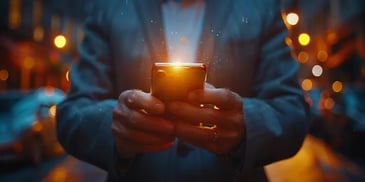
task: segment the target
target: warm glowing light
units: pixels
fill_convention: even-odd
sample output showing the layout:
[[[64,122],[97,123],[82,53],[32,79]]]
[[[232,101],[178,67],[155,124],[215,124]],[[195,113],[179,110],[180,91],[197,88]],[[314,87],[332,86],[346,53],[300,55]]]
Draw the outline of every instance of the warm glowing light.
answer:
[[[293,45],[292,40],[290,37],[286,37],[285,39],[285,43],[289,46],[292,46]]]
[[[65,76],[67,81],[69,82],[70,81],[69,78],[69,70],[67,71]]]
[[[325,51],[323,50],[319,50],[321,51],[318,51],[317,55],[317,59],[322,62],[323,62],[327,61],[328,55],[329,54]]]
[[[323,68],[319,65],[314,65],[316,66],[313,66],[312,70],[312,74],[316,77],[320,77],[321,76],[323,72]]]
[[[33,39],[36,41],[42,41],[44,37],[44,29],[40,26],[38,26],[34,28],[33,35]]]
[[[55,117],[56,115],[56,110],[57,106],[56,105],[52,105],[49,109],[49,112],[50,116]]]
[[[54,42],[55,46],[58,48],[64,48],[66,46],[67,42],[66,38],[64,37],[66,36],[60,35],[59,35],[55,37]]]
[[[43,127],[41,123],[40,122],[36,122],[32,124],[32,129],[34,132],[38,132],[42,131]]]
[[[312,89],[313,85],[312,81],[309,79],[305,79],[303,80],[301,85],[303,90],[308,91]]]
[[[31,57],[27,56],[27,58],[26,56],[23,62],[23,64],[24,68],[28,69],[32,69],[35,63],[34,64],[34,59]]]
[[[289,13],[288,15],[287,13],[286,19],[288,23],[288,24],[292,25],[296,25],[299,21],[299,17],[298,14],[294,13]]]
[[[328,97],[330,98],[326,98],[324,101],[324,108],[328,110],[334,109],[332,108],[335,106],[335,102],[332,98]]]
[[[298,37],[298,39],[299,43],[303,46],[307,46],[310,42],[310,38],[309,34],[305,33],[301,33]]]
[[[21,24],[22,16],[21,12],[22,6],[21,0],[12,0],[7,2],[9,2],[9,16],[8,14],[9,19],[8,20],[9,24],[9,28],[13,29],[18,28],[19,28]]]
[[[66,177],[70,177],[68,175],[69,169],[67,169],[64,167],[58,167],[54,168],[51,172],[48,177],[49,179],[49,181],[67,181],[68,178]]]
[[[307,52],[303,51],[299,52],[299,53],[297,58],[298,62],[302,63],[306,63],[307,62],[309,58],[309,54]]]
[[[338,36],[336,32],[331,32],[327,34],[327,41],[330,43],[334,43],[338,40]]]
[[[342,91],[343,87],[343,86],[342,82],[338,81],[335,81],[332,85],[332,87],[333,91],[337,93]]]
[[[6,81],[8,79],[9,75],[8,71],[4,69],[2,70],[0,70],[0,80],[2,81]]]

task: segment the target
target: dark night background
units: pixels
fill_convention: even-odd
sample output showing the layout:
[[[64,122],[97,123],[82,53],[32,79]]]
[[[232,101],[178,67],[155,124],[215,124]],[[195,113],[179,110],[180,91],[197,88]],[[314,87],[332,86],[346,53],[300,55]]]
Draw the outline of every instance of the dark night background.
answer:
[[[292,54],[301,65],[301,69],[299,74],[300,82],[312,109],[312,126],[302,148],[296,156],[291,159],[281,161],[265,167],[270,181],[365,181],[365,24],[363,18],[365,14],[365,0],[281,0],[282,8],[282,17],[288,28],[289,32],[286,42],[292,49]],[[8,115],[12,107],[18,107],[17,102],[36,90],[43,88],[45,95],[53,97],[59,93],[66,94],[70,85],[68,74],[71,64],[78,59],[78,47],[83,37],[82,25],[85,19],[89,13],[93,13],[94,6],[91,0],[0,0],[0,100],[0,126],[0,155],[4,155],[4,148],[1,137],[9,137],[4,134],[10,121],[14,123],[20,122]],[[0,156],[0,181],[103,181],[106,173],[95,167],[80,161],[66,154],[61,149],[49,155],[44,155],[41,160],[23,160],[9,161]],[[286,17],[291,13],[296,13],[299,17],[298,24],[292,23],[292,19]],[[18,145],[10,144],[17,152],[30,153],[26,147],[17,148]],[[30,127],[32,132],[45,130],[43,125],[40,130],[34,123]],[[46,137],[54,136],[56,132],[48,132]],[[20,134],[15,132],[13,137],[15,141]],[[52,109],[50,105],[49,112],[52,121]]]

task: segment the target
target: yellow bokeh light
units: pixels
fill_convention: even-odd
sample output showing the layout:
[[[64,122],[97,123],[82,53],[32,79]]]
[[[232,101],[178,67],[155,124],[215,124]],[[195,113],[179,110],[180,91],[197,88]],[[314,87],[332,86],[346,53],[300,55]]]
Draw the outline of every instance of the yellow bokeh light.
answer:
[[[299,53],[297,57],[298,62],[302,63],[306,63],[307,62],[309,58],[309,54],[307,52],[303,51],[299,52]]]
[[[316,66],[313,66],[312,70],[312,74],[316,77],[320,77],[321,76],[323,72],[323,68],[319,65],[314,65]]]
[[[288,23],[288,24],[292,25],[296,25],[299,21],[299,17],[298,14],[294,13],[289,13],[288,15],[287,13],[286,19]]]
[[[328,55],[329,54],[325,51],[323,50],[319,50],[321,51],[318,51],[317,55],[317,59],[322,62],[323,62],[327,61]]]
[[[312,89],[313,85],[312,81],[309,79],[305,79],[303,80],[301,85],[303,90],[308,91]]]
[[[330,98],[326,98],[324,101],[324,108],[328,110],[334,109],[332,108],[335,106],[335,102],[332,98],[328,97]]]
[[[8,79],[9,75],[8,71],[4,69],[2,70],[0,70],[0,80],[2,81],[6,81]]]
[[[55,37],[54,42],[55,46],[58,48],[64,48],[66,46],[67,42],[66,38],[64,37],[66,36],[60,35],[59,35]]]
[[[342,82],[338,81],[335,81],[332,85],[332,87],[333,91],[337,93],[342,91],[343,87],[343,86]]]
[[[299,45],[306,46],[310,43],[310,35],[306,33],[301,33],[298,37],[298,42],[301,44]]]
[[[56,105],[52,105],[49,109],[49,112],[50,116],[55,117],[56,115]]]
[[[65,76],[67,81],[69,82],[70,81],[69,78],[69,72],[70,74],[69,70],[67,71]]]

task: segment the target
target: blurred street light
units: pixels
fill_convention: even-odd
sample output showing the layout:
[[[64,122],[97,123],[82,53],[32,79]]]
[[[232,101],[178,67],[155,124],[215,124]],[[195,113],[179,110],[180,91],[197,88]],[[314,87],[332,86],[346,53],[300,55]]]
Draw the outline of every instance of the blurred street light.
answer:
[[[306,63],[307,62],[309,58],[309,54],[305,51],[301,51],[301,53],[300,51],[297,57],[298,62],[302,63]]]
[[[292,26],[297,24],[299,22],[299,18],[298,14],[294,13],[289,13],[288,15],[287,13],[286,19],[288,23],[288,24],[292,25]]]
[[[69,70],[67,71],[65,77],[66,75],[66,79],[69,83],[70,80],[69,79]]]
[[[0,80],[2,81],[6,81],[8,79],[9,75],[8,71],[4,69],[2,70],[0,70]]]
[[[299,45],[306,46],[310,43],[310,39],[311,39],[309,34],[305,33],[301,33],[298,37],[298,42],[301,44]]]
[[[314,65],[316,66],[313,66],[312,70],[312,74],[316,77],[320,77],[321,76],[323,72],[323,68],[319,65]]]
[[[332,87],[333,91],[337,93],[341,92],[343,88],[343,86],[342,82],[338,81],[334,81],[336,82],[333,82]]]
[[[306,91],[308,91],[312,89],[313,85],[312,81],[309,79],[305,79],[303,80],[301,85],[303,90]]]
[[[327,61],[328,57],[328,53],[326,51],[322,50],[321,50],[319,51],[318,51],[317,55],[317,59],[322,62],[323,62]]]
[[[58,48],[60,48],[60,49],[65,47],[67,43],[67,38],[66,40],[65,36],[61,35],[59,35],[55,37],[54,41],[54,45]]]

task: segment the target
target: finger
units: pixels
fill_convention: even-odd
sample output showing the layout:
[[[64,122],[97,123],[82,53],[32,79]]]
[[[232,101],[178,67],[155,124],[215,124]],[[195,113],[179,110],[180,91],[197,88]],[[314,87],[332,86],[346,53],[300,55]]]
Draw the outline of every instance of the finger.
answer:
[[[194,126],[187,124],[184,122],[179,121],[178,123],[177,121],[176,132],[176,136],[182,140],[197,143],[221,142],[225,143],[228,142],[228,143],[233,141],[240,140],[243,135],[240,130],[230,130],[219,128],[219,127],[212,129],[204,127]]]
[[[188,103],[175,101],[176,102],[171,102],[168,106],[169,111],[174,115],[185,120],[194,125],[199,125],[200,122],[204,122],[214,124],[218,124],[215,122],[223,120],[222,119],[222,114],[219,113],[223,111],[220,111],[209,108],[206,108],[189,104]]]
[[[241,128],[243,124],[243,118],[242,111],[236,112],[238,111],[230,111],[218,110],[210,108],[200,107],[191,105],[187,103],[181,102],[171,102],[168,106],[169,111],[174,115],[182,119],[191,124],[196,126],[202,123],[210,125],[215,125],[221,128],[230,129]]]
[[[119,122],[129,127],[145,131],[146,132],[150,132],[161,135],[165,136],[172,135],[174,131],[174,124],[170,121],[164,119],[160,117],[151,115],[147,115],[135,110],[130,110],[129,108],[125,107],[118,107],[113,110],[113,122]]]
[[[190,143],[200,143],[211,142],[212,138],[212,137],[214,134],[214,130],[212,129],[206,128],[202,128],[198,126],[193,126],[183,121],[178,121],[180,122],[176,122],[176,126],[175,135],[181,140],[186,141]]]
[[[112,125],[112,130],[115,136],[119,137],[123,141],[137,145],[160,145],[173,142],[174,138],[174,136],[173,135],[167,136],[163,136],[150,133],[147,133],[143,131],[132,128],[127,127],[121,124],[117,124],[115,121]]]
[[[143,92],[139,90],[128,90],[124,92],[119,96],[119,102],[124,104],[130,108],[136,110],[143,110],[148,113],[151,114],[161,114],[164,112],[165,108],[163,102],[147,93]]]
[[[140,153],[147,152],[160,151],[165,150],[173,146],[173,142],[171,142],[159,145],[137,145],[129,142],[121,141],[115,141],[118,142],[117,145],[121,151],[128,151],[134,153]]]
[[[242,101],[241,97],[237,94],[227,89],[221,88],[207,88],[207,87],[203,90],[196,90],[189,93],[188,98],[190,102],[202,104],[211,104],[218,107],[220,109],[228,110],[229,109],[238,109],[242,110]]]

